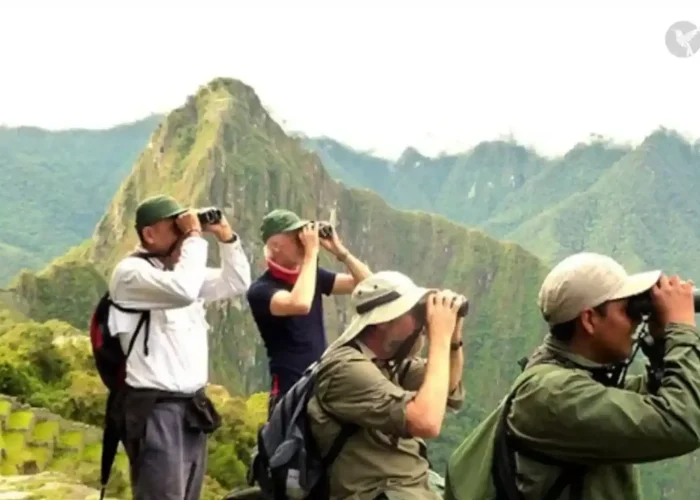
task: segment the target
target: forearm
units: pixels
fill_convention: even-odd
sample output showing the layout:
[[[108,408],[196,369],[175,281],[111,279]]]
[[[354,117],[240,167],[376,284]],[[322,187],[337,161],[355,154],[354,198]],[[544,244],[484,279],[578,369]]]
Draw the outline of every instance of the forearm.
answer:
[[[155,267],[143,260],[134,257],[126,259],[119,263],[114,272],[110,291],[113,299],[122,307],[140,309],[163,309],[184,307],[196,300],[200,293],[205,278],[207,251],[207,242],[198,236],[190,236],[183,241],[180,259],[171,272]]]
[[[336,256],[338,260],[344,264],[353,277],[356,284],[368,277],[373,273],[368,266],[353,255],[350,251],[345,248],[341,248],[338,252]]]
[[[462,407],[465,395],[462,382],[464,359],[464,349],[462,344],[461,335],[463,320],[459,319],[451,343],[449,380],[449,389],[447,401],[447,406],[456,410]]]
[[[435,336],[431,336],[429,347],[427,364],[423,382],[415,397],[409,404],[407,408],[407,419],[409,423],[409,431],[412,435],[425,436],[438,436],[445,415],[450,375],[450,368],[446,362],[449,357],[449,339],[437,340]]]
[[[457,388],[462,379],[464,359],[464,348],[462,338],[462,331],[464,322],[464,318],[459,318],[456,323],[454,331],[451,340],[450,369],[450,377],[449,388],[451,393]]]
[[[240,240],[234,241],[222,241],[218,242],[221,268],[207,268],[207,272],[200,296],[208,301],[220,300],[244,293],[251,284],[251,270],[249,261],[243,250]]]
[[[291,291],[291,302],[295,304],[303,305],[310,308],[313,300],[316,285],[317,267],[317,254],[305,256],[305,257],[300,269],[300,273]]]

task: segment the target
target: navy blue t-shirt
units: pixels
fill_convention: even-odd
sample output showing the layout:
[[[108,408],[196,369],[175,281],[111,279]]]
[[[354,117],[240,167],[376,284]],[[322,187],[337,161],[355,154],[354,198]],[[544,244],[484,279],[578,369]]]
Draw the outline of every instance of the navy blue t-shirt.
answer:
[[[259,331],[267,351],[270,373],[278,375],[280,394],[284,393],[297,381],[308,366],[319,359],[327,346],[327,342],[323,316],[322,294],[330,295],[334,286],[336,274],[320,267],[317,270],[316,287],[310,311],[307,315],[281,316],[273,316],[270,312],[271,297],[280,289],[291,291],[293,286],[273,276],[269,271],[265,271],[248,289],[246,296]]]

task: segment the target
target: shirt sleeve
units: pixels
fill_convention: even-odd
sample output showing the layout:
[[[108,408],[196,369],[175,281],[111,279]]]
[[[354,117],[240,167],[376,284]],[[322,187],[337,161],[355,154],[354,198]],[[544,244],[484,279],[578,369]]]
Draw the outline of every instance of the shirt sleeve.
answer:
[[[251,281],[251,273],[250,264],[244,252],[239,237],[234,243],[218,243],[221,263],[221,268],[207,268],[200,293],[200,297],[207,301],[217,301],[242,294],[249,288]]]
[[[189,237],[182,243],[180,259],[171,272],[155,267],[142,258],[126,258],[117,265],[113,273],[110,288],[111,298],[122,307],[137,309],[167,309],[187,306],[199,298],[205,276],[207,256],[208,242],[200,237]]]
[[[335,282],[336,277],[336,273],[328,270],[324,268],[318,267],[317,271],[317,275],[318,285],[322,293],[327,296],[331,295]]]
[[[385,433],[402,437],[410,437],[406,428],[406,405],[416,394],[399,387],[387,379],[372,361],[361,355],[332,362],[319,393],[319,399],[324,409],[341,420],[354,423],[366,428],[373,428]]]
[[[246,293],[246,297],[250,307],[253,311],[270,314],[270,306],[273,295],[279,290],[267,283],[257,281],[250,286]]]
[[[641,393],[614,387],[608,387],[596,382],[584,371],[565,369],[549,371],[524,383],[514,400],[509,423],[515,435],[532,448],[560,460],[582,463],[639,463],[679,456],[693,451],[700,446],[700,342],[695,328],[687,325],[674,324],[667,327],[664,360],[664,370],[660,389],[654,394]]]

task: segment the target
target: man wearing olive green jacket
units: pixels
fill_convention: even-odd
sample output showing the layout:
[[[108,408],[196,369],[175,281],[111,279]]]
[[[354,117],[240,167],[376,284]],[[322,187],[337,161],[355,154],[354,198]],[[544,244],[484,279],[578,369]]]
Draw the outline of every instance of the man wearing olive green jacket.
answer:
[[[630,276],[612,258],[592,253],[581,253],[569,257],[557,265],[544,280],[538,299],[539,306],[549,325],[550,332],[513,385],[509,396],[453,453],[447,466],[445,498],[449,500],[552,500],[559,499],[634,500],[642,497],[634,464],[665,459],[689,453],[700,447],[700,340],[696,331],[692,282],[682,282],[675,276],[670,279],[655,271]],[[657,346],[644,351],[659,369],[654,374],[631,377],[619,388],[607,376],[611,368],[624,362],[632,353],[633,335],[642,317],[633,312],[638,296],[646,292],[650,294],[654,315],[648,329]]]

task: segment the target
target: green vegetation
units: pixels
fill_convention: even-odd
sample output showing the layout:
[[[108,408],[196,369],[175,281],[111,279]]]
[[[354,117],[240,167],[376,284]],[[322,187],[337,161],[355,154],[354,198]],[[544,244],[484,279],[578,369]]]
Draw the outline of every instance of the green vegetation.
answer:
[[[221,206],[241,236],[256,276],[262,270],[262,247],[257,233],[260,218],[274,206],[288,207],[307,217],[335,219],[340,233],[352,250],[375,269],[395,269],[409,273],[418,281],[433,286],[447,286],[467,293],[473,305],[466,327],[469,358],[465,372],[470,394],[465,411],[476,418],[495,404],[515,374],[517,359],[538,344],[543,331],[533,298],[547,268],[517,245],[503,245],[479,231],[467,229],[438,216],[420,212],[400,212],[392,209],[376,195],[365,190],[350,190],[330,178],[315,155],[305,152],[298,140],[288,137],[266,113],[252,89],[237,81],[218,79],[201,89],[182,107],[171,113],[151,139],[152,148],[145,150],[97,225],[93,238],[52,263],[39,274],[25,273],[14,282],[14,294],[7,299],[37,322],[55,318],[82,329],[117,260],[137,243],[133,228],[134,209],[140,199],[160,191],[171,193],[187,204]],[[210,307],[207,318],[211,326],[211,379],[240,397],[268,388],[266,355],[243,297]],[[326,300],[326,324],[331,338],[338,334],[348,319],[346,298]],[[243,473],[242,464],[230,463],[218,470],[214,463],[209,472],[226,487]],[[213,463],[247,448],[233,443],[212,446]],[[333,269],[341,269],[325,254],[321,263]],[[241,428],[231,427],[230,434],[244,440]],[[218,253],[214,244],[210,253],[212,263],[218,263]],[[438,468],[443,466],[445,455],[434,457]],[[506,303],[513,314],[505,315],[500,310]],[[504,362],[494,366],[493,359],[500,357]],[[496,376],[492,383],[481,374]]]
[[[92,488],[99,488],[99,471],[101,456],[102,426],[106,393],[92,364],[89,341],[86,334],[61,321],[53,320],[43,323],[26,320],[22,322],[6,322],[0,330],[0,451],[0,472],[3,476],[54,472],[61,473],[62,484],[75,480]],[[209,386],[208,391],[222,416],[224,424],[212,437],[209,453],[209,469],[204,498],[220,500],[228,489],[244,486],[246,468],[255,439],[255,432],[265,417],[266,394],[256,394],[247,399],[231,397],[223,387]],[[128,461],[121,447],[110,480],[108,494],[115,498],[129,498]]]
[[[56,132],[30,127],[11,128],[0,126],[0,197],[3,209],[0,213],[0,258],[3,264],[0,274],[0,284],[4,284],[22,268],[35,270],[88,236],[105,208],[107,203],[148,141],[149,136],[163,117],[154,116],[105,130],[72,130]]]
[[[92,241],[52,264],[38,275],[26,273],[16,288],[17,300],[30,317],[43,320],[53,316],[82,329],[91,308],[117,260],[137,243],[133,228],[134,211],[139,199],[163,190],[176,196],[186,203],[200,206],[212,204],[222,207],[240,234],[247,254],[252,258],[255,275],[261,271],[262,251],[258,231],[260,217],[274,206],[285,206],[311,218],[336,218],[339,232],[355,252],[375,269],[394,268],[411,274],[417,281],[438,286],[448,286],[468,293],[474,305],[467,324],[470,361],[467,365],[467,376],[474,380],[483,369],[497,375],[497,385],[485,383],[470,389],[473,412],[481,412],[499,399],[493,388],[504,387],[514,375],[515,361],[537,344],[543,332],[533,298],[546,267],[516,245],[502,245],[479,231],[465,229],[439,216],[393,210],[375,194],[362,190],[349,190],[330,179],[316,156],[305,152],[298,141],[289,137],[268,117],[253,90],[238,81],[214,80],[186,101],[185,105],[171,113],[151,139],[153,147],[144,152],[99,223]],[[211,370],[213,382],[224,386],[233,394],[246,394],[267,389],[267,361],[245,301],[240,298],[210,308],[207,319],[211,325]],[[346,320],[346,298],[327,300],[327,326],[330,336],[337,336]],[[505,351],[500,343],[490,340],[494,325],[511,335],[510,361],[491,371],[492,357]],[[499,310],[505,300],[514,314],[504,316]],[[324,255],[322,264],[338,270],[339,266]],[[211,262],[219,260],[215,245],[211,247]],[[159,159],[153,158],[156,151],[164,151]]]
[[[465,327],[466,361],[464,377],[468,395],[463,410],[449,416],[441,437],[428,444],[434,467],[440,472],[455,445],[499,402],[519,370],[516,361],[540,343],[545,328],[534,303],[547,265],[522,247],[537,249],[548,261],[565,251],[597,240],[602,245],[626,237],[624,258],[638,266],[650,261],[656,246],[642,252],[639,244],[651,235],[650,221],[669,229],[653,217],[669,217],[672,224],[687,224],[693,214],[691,207],[683,216],[659,209],[680,196],[680,188],[697,182],[687,176],[661,197],[657,188],[670,177],[662,157],[697,164],[697,151],[672,134],[660,132],[634,151],[598,140],[576,148],[562,159],[545,160],[526,148],[505,140],[482,144],[467,154],[428,159],[409,149],[395,165],[365,154],[362,169],[348,163],[355,153],[325,148],[321,156],[334,160],[327,172],[318,157],[303,148],[310,142],[288,137],[268,116],[252,88],[234,80],[217,79],[204,86],[167,117],[153,135],[96,226],[93,236],[38,272],[23,272],[0,299],[12,309],[0,310],[0,324],[5,328],[0,350],[0,392],[17,395],[35,406],[42,406],[61,416],[98,424],[103,410],[104,391],[92,371],[83,330],[116,262],[137,243],[132,223],[137,202],[149,195],[164,191],[193,206],[219,205],[239,233],[257,276],[263,265],[262,246],[257,233],[261,216],[274,207],[287,207],[308,218],[334,219],[347,245],[374,269],[394,269],[408,273],[421,284],[451,288],[468,294],[472,305]],[[266,356],[243,297],[210,306],[206,317],[210,325],[212,390],[226,425],[216,433],[211,445],[208,496],[241,485],[257,424],[265,418],[264,394],[268,384]],[[644,488],[649,498],[691,498],[696,487],[690,457],[643,468]],[[326,299],[326,323],[330,338],[338,334],[349,319],[347,298]],[[520,235],[521,244],[499,242],[480,230],[468,229],[447,219],[478,225],[499,236]],[[350,175],[354,186],[375,189],[400,212],[367,189],[347,188],[329,175]],[[615,217],[611,203],[618,201],[645,220]],[[93,442],[80,448],[85,464],[98,454]],[[61,444],[78,446],[77,435],[61,431]],[[46,425],[31,431],[42,442],[54,430]],[[583,239],[568,221],[573,210],[582,211],[574,223],[585,230]],[[625,196],[605,191],[628,182],[632,187]],[[324,254],[320,263],[335,270],[341,268]],[[210,262],[218,264],[217,248],[211,239]],[[693,243],[673,236],[674,249]],[[19,437],[10,437],[12,447],[22,447]],[[626,223],[629,232],[615,230]],[[32,347],[38,341],[45,350]]]
[[[547,159],[512,141],[484,142],[465,154],[427,158],[409,148],[395,163],[354,150],[327,138],[304,140],[305,147],[319,154],[337,179],[355,186],[374,190],[396,207],[409,210],[420,209],[440,213],[457,222],[480,227],[494,237],[515,241],[550,265],[567,254],[587,249],[613,255],[632,271],[654,268],[696,279],[700,273],[700,265],[691,250],[700,246],[700,203],[695,195],[699,190],[700,144],[692,144],[672,131],[658,129],[635,149],[618,145],[594,135],[589,142],[579,144],[561,158]],[[514,345],[511,330],[497,327],[495,322],[513,312],[505,289],[493,294],[503,299],[495,302],[482,331],[493,331],[491,336],[472,338],[466,363],[470,366],[478,357],[471,347],[490,340],[498,345],[484,350],[490,355],[470,378],[468,368],[465,382],[471,396],[482,402],[480,389],[475,393],[471,387],[491,384],[490,374],[496,372],[496,398],[504,394],[497,366],[512,364],[516,352],[527,352],[527,345]],[[693,497],[698,486],[695,462],[700,455],[696,452],[689,456],[640,467],[645,498],[682,499]],[[440,438],[430,446],[431,457],[439,464],[493,406],[491,398],[485,408],[471,404],[456,415],[450,415]],[[534,301],[534,283],[527,293]],[[538,337],[536,326],[528,334]]]
[[[599,136],[592,136],[587,143],[580,143],[561,158],[545,158],[512,141],[483,142],[471,150],[459,155],[425,158],[410,149],[395,163],[352,150],[329,139],[306,139],[304,144],[334,166],[332,171],[339,180],[374,190],[394,206],[405,209],[420,209],[442,214],[456,222],[479,227],[496,238],[515,241],[550,265],[568,254],[584,249],[612,254],[632,270],[658,268],[692,277],[700,275],[700,265],[688,249],[700,246],[700,231],[697,221],[700,214],[700,202],[695,195],[700,189],[700,177],[696,174],[700,160],[700,144],[692,144],[674,132],[659,128],[635,148],[615,144]]]

